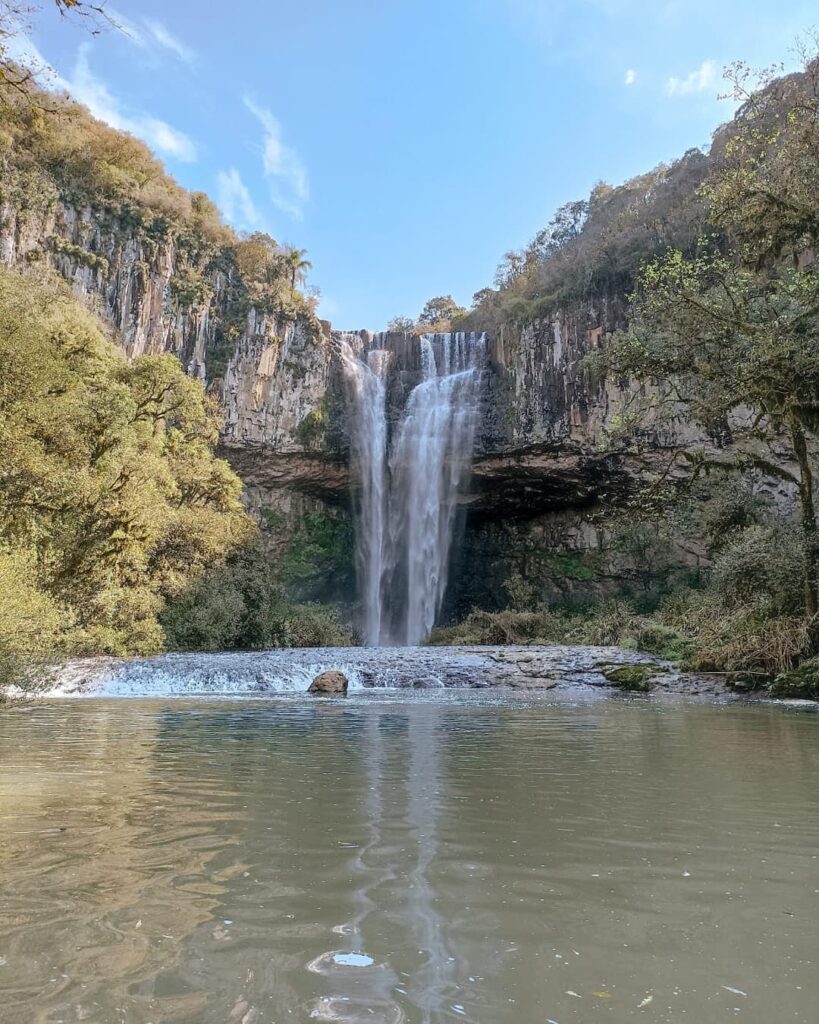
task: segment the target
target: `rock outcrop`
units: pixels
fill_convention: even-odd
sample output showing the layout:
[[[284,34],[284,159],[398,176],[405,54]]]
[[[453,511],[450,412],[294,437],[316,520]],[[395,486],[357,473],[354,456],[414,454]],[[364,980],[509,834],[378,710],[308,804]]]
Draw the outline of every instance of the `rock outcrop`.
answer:
[[[344,674],[338,671],[331,670],[323,672],[316,676],[310,685],[307,692],[313,695],[323,695],[346,696],[348,689],[348,679]]]

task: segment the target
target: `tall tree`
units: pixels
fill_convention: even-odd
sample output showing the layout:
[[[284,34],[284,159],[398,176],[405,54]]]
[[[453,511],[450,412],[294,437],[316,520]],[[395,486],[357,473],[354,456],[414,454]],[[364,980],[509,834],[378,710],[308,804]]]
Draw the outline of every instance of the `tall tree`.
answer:
[[[416,325],[412,318],[404,316],[395,316],[387,325],[387,331],[410,333],[414,331]]]
[[[284,262],[290,276],[291,291],[295,291],[297,282],[304,283],[306,276],[306,271],[312,268],[312,263],[306,259],[306,250],[302,249],[290,248],[284,253]]]

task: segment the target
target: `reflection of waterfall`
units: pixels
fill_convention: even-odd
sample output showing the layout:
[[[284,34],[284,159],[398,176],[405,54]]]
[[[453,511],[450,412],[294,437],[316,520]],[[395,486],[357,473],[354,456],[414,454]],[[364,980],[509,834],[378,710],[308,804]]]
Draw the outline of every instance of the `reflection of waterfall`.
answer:
[[[421,642],[433,626],[444,596],[457,497],[469,474],[477,416],[480,375],[485,349],[484,334],[460,333],[422,335],[418,340],[421,378],[410,393],[390,441],[388,429],[387,381],[392,353],[382,348],[384,336],[377,336],[375,347],[359,355],[349,341],[341,340],[342,361],[352,401],[351,457],[356,487],[357,560],[367,643],[375,645],[392,641],[410,644]]]
[[[410,760],[407,782],[408,800],[407,817],[417,843],[417,860],[409,876],[408,897],[409,922],[418,950],[424,957],[423,963],[408,983],[408,993],[411,1000],[421,1010],[423,1024],[442,1019],[451,1000],[447,998],[457,991],[456,976],[457,962],[448,949],[445,920],[435,907],[438,899],[430,874],[439,853],[438,847],[437,826],[441,800],[440,755],[436,717],[425,714],[411,717],[408,737]]]
[[[432,876],[440,857],[438,829],[445,789],[438,715],[425,709],[408,716],[374,708],[368,717],[361,745],[364,770],[359,831],[349,833],[359,841],[347,865],[356,887],[352,890],[353,915],[334,929],[343,948],[324,953],[307,964],[309,970],[326,978],[327,991],[315,1002],[311,1018],[341,1024],[401,1024],[408,1020],[436,1024],[464,1011],[459,1002],[458,970],[464,958],[452,944],[446,919],[437,908],[441,895]]]

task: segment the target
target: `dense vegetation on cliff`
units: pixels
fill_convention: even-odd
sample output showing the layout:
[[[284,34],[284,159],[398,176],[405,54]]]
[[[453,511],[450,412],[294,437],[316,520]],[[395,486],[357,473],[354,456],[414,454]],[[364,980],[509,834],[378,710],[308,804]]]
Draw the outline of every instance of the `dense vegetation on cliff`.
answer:
[[[350,639],[342,627],[320,610],[293,607],[283,597],[280,581],[258,541],[258,532],[240,504],[241,482],[226,463],[213,455],[221,416],[200,382],[188,378],[173,355],[144,356],[129,363],[102,331],[100,324],[53,275],[23,275],[3,269],[0,273],[0,432],[0,669],[27,655],[149,653],[168,648],[221,649]]]
[[[0,488],[0,571],[3,581],[0,643],[5,648],[121,653],[160,649],[166,641],[157,619],[166,599],[180,592],[207,566],[247,539],[250,528],[240,502],[241,483],[226,464],[212,455],[218,432],[218,413],[199,383],[188,378],[172,356],[143,357],[128,365],[91,315],[67,295],[63,285],[6,271],[0,277],[0,445],[4,454]]]
[[[607,344],[587,358],[584,372],[637,382],[631,408],[610,444],[637,447],[646,417],[692,416],[718,447],[742,438],[745,443],[719,458],[719,472],[696,449],[684,452],[690,472],[635,495],[629,513],[629,531],[643,524],[642,557],[648,558],[676,519],[677,536],[689,534],[705,551],[711,566],[692,580],[666,566],[636,602],[605,605],[578,618],[542,603],[534,580],[510,581],[510,609],[501,616],[476,612],[463,626],[441,633],[444,640],[526,639],[629,643],[703,667],[759,671],[761,676],[788,669],[817,650],[819,559],[814,483],[819,400],[819,59],[812,41],[801,75],[757,78],[739,63],[726,75],[740,108],[733,122],[717,131],[710,155],[695,152],[617,188],[597,186],[588,201],[567,204],[523,252],[506,254],[494,287],[476,294],[474,309],[458,324],[496,327],[531,322],[573,302],[614,297],[627,315]],[[760,498],[758,483],[767,476],[792,497],[775,505]]]
[[[206,354],[210,381],[220,376],[251,309],[279,320],[302,320],[315,327],[316,294],[306,295],[302,287],[309,264],[303,250],[281,245],[262,231],[241,237],[223,222],[217,206],[202,192],[189,192],[174,181],[144,143],[93,118],[86,109],[68,97],[43,91],[29,81],[22,92],[4,93],[0,111],[0,204],[17,214],[21,225],[46,223],[49,217],[89,213],[98,228],[87,242],[67,240],[55,233],[25,255],[29,264],[64,256],[108,278],[110,255],[101,244],[104,239],[138,240],[145,260],[172,244],[175,260],[167,303],[180,312],[210,309],[218,324]],[[222,288],[218,309],[212,308],[216,287]]]
[[[180,188],[143,143],[100,122],[69,98],[39,89],[31,75],[0,59],[0,195],[6,236],[14,249],[19,234],[76,212],[95,226],[88,243],[76,244],[57,232],[35,238],[20,269],[0,271],[0,675],[19,680],[24,666],[54,655],[147,653],[165,649],[212,649],[351,641],[350,633],[331,610],[289,602],[284,595],[289,554],[281,565],[274,563],[240,500],[242,483],[226,463],[214,455],[222,420],[216,396],[186,374],[176,355],[149,355],[127,361],[113,332],[76,300],[47,264],[84,268],[100,277],[99,293],[118,286],[100,239],[115,239],[120,248],[135,239],[145,260],[167,251],[175,258],[166,302],[173,311],[208,310],[219,287],[219,306],[210,313],[214,342],[206,353],[209,379],[219,378],[249,314],[315,327],[314,304],[301,288],[309,264],[302,250],[281,246],[266,234],[236,235],[207,196]]]

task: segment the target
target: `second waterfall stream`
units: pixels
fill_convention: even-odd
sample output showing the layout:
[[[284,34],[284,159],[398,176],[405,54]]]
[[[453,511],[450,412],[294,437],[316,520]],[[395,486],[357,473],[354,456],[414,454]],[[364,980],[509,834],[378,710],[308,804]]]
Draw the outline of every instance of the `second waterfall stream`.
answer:
[[[369,344],[358,335],[349,335],[340,341],[340,353],[351,404],[350,434],[356,538],[356,555],[365,642],[369,645],[418,644],[434,626],[445,592],[458,495],[469,478],[478,414],[481,375],[486,355],[486,336],[480,333],[454,332],[401,337],[403,346],[417,345],[417,351],[411,353],[417,381],[391,417],[391,382],[401,389],[403,378],[414,376],[405,370],[393,379],[398,351],[388,343],[395,335],[375,335]]]

